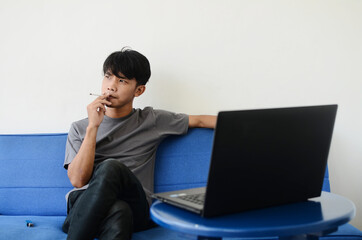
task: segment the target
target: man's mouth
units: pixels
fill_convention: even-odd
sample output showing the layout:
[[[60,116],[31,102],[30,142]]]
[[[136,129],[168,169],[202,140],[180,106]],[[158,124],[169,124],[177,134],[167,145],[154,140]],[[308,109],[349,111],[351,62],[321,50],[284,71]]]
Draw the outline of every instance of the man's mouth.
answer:
[[[116,99],[116,96],[110,95],[107,97],[107,100]]]

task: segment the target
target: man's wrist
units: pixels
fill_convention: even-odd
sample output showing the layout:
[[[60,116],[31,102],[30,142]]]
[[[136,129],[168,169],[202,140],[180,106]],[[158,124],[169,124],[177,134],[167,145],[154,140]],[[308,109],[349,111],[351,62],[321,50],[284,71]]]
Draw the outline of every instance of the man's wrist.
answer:
[[[86,133],[90,134],[95,133],[96,134],[98,130],[98,126],[96,126],[88,125],[86,131]]]

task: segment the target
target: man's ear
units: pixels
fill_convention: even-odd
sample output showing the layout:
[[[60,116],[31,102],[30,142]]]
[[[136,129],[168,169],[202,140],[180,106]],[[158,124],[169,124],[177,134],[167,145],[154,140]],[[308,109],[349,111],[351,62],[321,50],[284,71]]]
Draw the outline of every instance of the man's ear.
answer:
[[[144,85],[140,85],[136,87],[135,96],[136,97],[140,96],[141,95],[145,92],[146,88],[146,86]]]

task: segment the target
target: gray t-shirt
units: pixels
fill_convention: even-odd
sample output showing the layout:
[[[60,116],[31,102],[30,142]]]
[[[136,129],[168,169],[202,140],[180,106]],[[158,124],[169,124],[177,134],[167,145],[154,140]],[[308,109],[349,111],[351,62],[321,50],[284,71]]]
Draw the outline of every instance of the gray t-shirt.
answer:
[[[120,161],[128,167],[132,171],[142,184],[150,202],[150,195],[153,191],[154,165],[157,147],[162,140],[169,135],[177,135],[186,134],[188,129],[188,116],[185,114],[178,114],[162,110],[155,110],[149,106],[143,109],[135,109],[127,116],[120,118],[112,118],[105,116],[101,124],[98,129],[96,140],[95,161],[95,166],[106,159],[114,158]],[[66,147],[64,166],[66,169],[78,152],[84,139],[88,122],[87,118],[73,123],[69,132]],[[87,185],[80,189],[87,189]]]

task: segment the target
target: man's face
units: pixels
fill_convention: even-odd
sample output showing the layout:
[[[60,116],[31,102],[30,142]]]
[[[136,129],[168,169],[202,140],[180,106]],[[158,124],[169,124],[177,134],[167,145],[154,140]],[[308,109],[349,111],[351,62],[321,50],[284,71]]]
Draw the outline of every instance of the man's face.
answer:
[[[135,79],[128,79],[121,73],[119,74],[120,78],[116,77],[112,72],[108,70],[105,74],[103,79],[102,86],[102,94],[106,94],[110,96],[106,99],[113,103],[108,107],[115,108],[119,108],[124,106],[128,104],[132,104],[134,98],[140,95],[144,92],[139,89],[145,87],[142,85],[137,87],[137,83]]]

